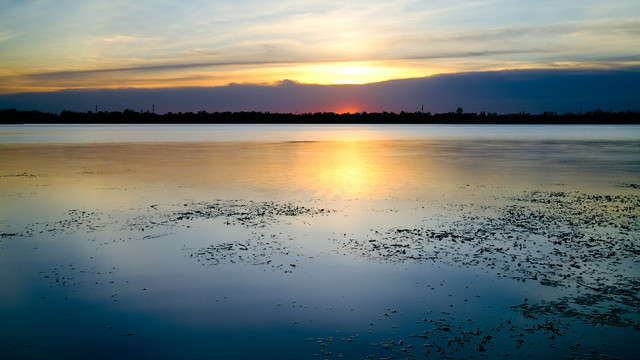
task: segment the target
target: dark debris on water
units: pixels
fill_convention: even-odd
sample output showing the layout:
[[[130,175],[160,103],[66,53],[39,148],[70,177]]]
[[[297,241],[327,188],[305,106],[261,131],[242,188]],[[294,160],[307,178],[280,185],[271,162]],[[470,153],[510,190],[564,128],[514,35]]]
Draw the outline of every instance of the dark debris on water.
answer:
[[[388,262],[416,262],[437,261],[465,267],[482,267],[499,275],[519,281],[535,281],[544,286],[578,289],[573,294],[553,302],[537,304],[523,304],[513,307],[526,315],[541,314],[579,318],[591,323],[640,329],[640,283],[634,275],[640,252],[640,195],[589,195],[576,192],[554,192],[534,191],[522,196],[508,199],[507,203],[490,210],[473,208],[459,216],[448,221],[442,220],[440,226],[405,228],[376,229],[364,236],[338,237],[334,239],[347,251],[372,260]],[[455,209],[466,208],[463,204]]]

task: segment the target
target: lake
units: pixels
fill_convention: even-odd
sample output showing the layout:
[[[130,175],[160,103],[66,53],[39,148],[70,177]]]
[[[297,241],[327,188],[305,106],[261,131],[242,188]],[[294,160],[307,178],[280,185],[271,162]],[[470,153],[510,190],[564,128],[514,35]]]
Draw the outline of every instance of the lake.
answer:
[[[635,357],[640,325],[640,126],[432,125],[56,125],[8,125],[0,128],[0,358],[235,358],[288,359],[476,358],[481,357],[570,358]]]

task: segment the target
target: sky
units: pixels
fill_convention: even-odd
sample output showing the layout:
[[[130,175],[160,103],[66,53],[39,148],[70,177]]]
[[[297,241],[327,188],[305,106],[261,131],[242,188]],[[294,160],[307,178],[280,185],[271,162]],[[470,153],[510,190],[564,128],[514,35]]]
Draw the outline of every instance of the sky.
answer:
[[[428,77],[432,75],[522,69],[627,69],[640,66],[640,3],[636,0],[602,0],[526,1],[521,0],[467,1],[450,0],[280,1],[236,0],[232,1],[176,0],[0,0],[0,94],[81,89],[219,87],[234,84],[276,85],[285,80],[303,84],[366,84],[392,80]]]
[[[456,111],[459,106],[466,112],[479,112],[516,113],[523,111],[534,113],[553,112],[562,113],[571,112],[575,113],[596,110],[615,111],[640,110],[640,68],[634,71],[610,70],[517,70],[444,74],[421,78],[393,80],[366,84],[346,84],[320,85],[283,81],[275,85],[238,84],[210,87],[186,87],[139,89],[134,88],[124,89],[66,90],[53,92],[24,93],[0,95],[0,109],[12,108],[57,113],[66,110],[79,112],[96,111],[120,111],[127,109],[143,112],[154,111],[159,114],[184,112],[265,111],[275,113],[304,113],[327,112],[345,113],[372,112],[423,112],[442,113]]]

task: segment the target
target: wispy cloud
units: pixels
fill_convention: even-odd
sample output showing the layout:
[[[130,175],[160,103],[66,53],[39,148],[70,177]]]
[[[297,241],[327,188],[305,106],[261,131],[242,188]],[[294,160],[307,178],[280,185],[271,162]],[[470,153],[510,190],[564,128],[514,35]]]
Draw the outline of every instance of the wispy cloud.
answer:
[[[35,73],[24,75],[24,77],[36,81],[80,77],[97,74],[143,72],[162,72],[174,70],[184,70],[223,67],[278,65],[323,64],[351,62],[362,62],[394,60],[400,61],[405,60],[425,60],[451,58],[464,58],[511,54],[525,54],[533,52],[542,52],[538,50],[508,49],[510,50],[503,50],[467,51],[425,53],[417,55],[410,55],[399,57],[390,55],[385,57],[373,58],[366,58],[332,59],[291,57],[271,56],[257,56],[253,59],[244,60],[241,58],[233,60],[191,63],[157,64],[130,67],[61,71]],[[264,53],[281,55],[281,52],[273,50]]]
[[[104,41],[110,43],[118,42],[119,43],[128,43],[135,42],[148,41],[151,39],[149,38],[143,38],[134,36],[117,34],[110,37],[106,37],[102,39]]]
[[[0,43],[8,40],[16,36],[15,35],[15,34],[8,30],[1,27],[0,28]]]

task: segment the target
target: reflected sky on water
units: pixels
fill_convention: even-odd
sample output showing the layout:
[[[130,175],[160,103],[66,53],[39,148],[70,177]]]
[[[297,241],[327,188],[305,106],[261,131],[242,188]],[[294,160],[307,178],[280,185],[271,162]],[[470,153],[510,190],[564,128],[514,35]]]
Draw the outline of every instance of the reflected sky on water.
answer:
[[[560,140],[637,140],[640,136],[640,126],[576,125],[449,125],[442,124],[424,125],[390,124],[376,125],[335,124],[329,125],[272,124],[212,125],[137,125],[133,124],[119,125],[100,124],[96,125],[82,125],[61,124],[57,125],[3,125],[0,129],[0,143],[8,143],[59,142],[63,143],[112,142],[223,141],[322,141],[345,140],[400,140],[434,138],[517,139]]]
[[[539,313],[536,321],[512,309],[515,305],[557,301],[570,294],[589,295],[589,287],[575,288],[578,282],[598,289],[600,279],[632,279],[640,276],[636,259],[621,247],[616,258],[581,251],[562,234],[603,239],[595,249],[615,248],[617,240],[638,246],[637,218],[634,208],[640,176],[638,127],[569,127],[261,126],[124,126],[0,127],[0,275],[1,353],[11,358],[38,358],[45,354],[68,358],[137,356],[207,358],[212,354],[225,358],[343,358],[447,356],[523,354],[571,355],[574,350],[569,344],[592,341],[600,352],[629,355],[629,340],[638,334],[634,327],[605,323],[606,334],[581,319],[555,313]],[[540,265],[543,253],[551,264],[562,263],[562,251],[575,251],[576,267],[550,268]],[[541,329],[559,329],[553,342],[546,331],[528,331],[542,324]],[[596,217],[609,221],[588,226],[579,225]],[[525,344],[512,339],[521,332],[527,335]],[[446,343],[452,336],[461,339],[456,348]]]

